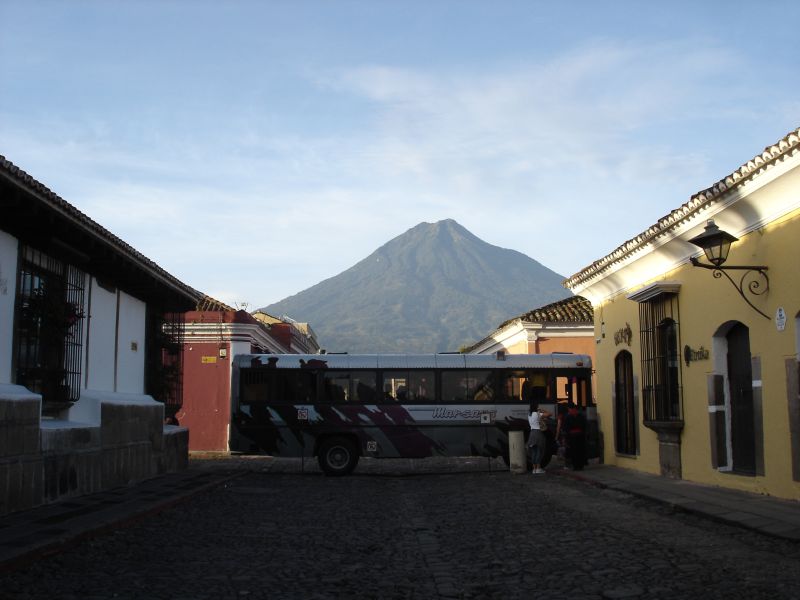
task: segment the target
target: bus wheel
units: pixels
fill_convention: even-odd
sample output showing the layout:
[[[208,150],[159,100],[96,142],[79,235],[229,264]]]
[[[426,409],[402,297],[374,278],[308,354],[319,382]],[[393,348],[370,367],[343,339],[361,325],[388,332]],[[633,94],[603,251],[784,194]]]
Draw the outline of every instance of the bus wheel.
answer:
[[[326,439],[320,444],[318,455],[318,460],[320,468],[329,476],[340,476],[349,474],[354,470],[358,462],[359,457],[353,442],[346,438],[335,437]]]

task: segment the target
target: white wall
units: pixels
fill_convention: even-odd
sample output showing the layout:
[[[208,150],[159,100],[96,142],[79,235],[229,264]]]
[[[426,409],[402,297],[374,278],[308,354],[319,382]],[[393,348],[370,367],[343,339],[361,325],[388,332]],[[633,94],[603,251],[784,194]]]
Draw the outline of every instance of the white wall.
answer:
[[[122,393],[144,394],[145,369],[145,354],[146,304],[139,300],[122,292],[120,293],[117,368],[117,383],[115,391]]]
[[[90,302],[91,306],[89,314],[90,320],[88,325],[89,331],[84,351],[88,350],[88,360],[85,366],[87,370],[84,374],[87,389],[114,392],[114,370],[116,329],[116,312],[117,296],[116,292],[110,292],[97,285],[97,281],[92,276],[90,293],[91,297]]]
[[[145,364],[145,329],[146,307],[145,303],[123,292],[110,292],[99,286],[92,277],[91,300],[91,321],[89,325],[88,348],[88,376],[86,389],[101,391],[140,394],[144,394]]]
[[[79,401],[69,410],[68,419],[88,423],[100,423],[100,398],[107,402],[121,394],[143,394],[145,375],[145,327],[146,307],[145,303],[121,291],[109,291],[99,286],[92,276],[90,289],[91,299],[86,302],[91,305],[87,341],[84,350],[88,357],[84,379],[86,385]]]
[[[11,376],[14,309],[16,290],[18,243],[17,239],[0,230],[0,383],[11,383]]]

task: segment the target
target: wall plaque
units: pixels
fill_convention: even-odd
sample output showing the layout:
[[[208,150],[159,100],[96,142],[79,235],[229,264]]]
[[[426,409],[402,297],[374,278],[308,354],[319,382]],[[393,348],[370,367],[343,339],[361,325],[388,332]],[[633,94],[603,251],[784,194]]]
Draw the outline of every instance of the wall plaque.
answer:
[[[632,331],[628,322],[625,327],[615,331],[614,336],[615,345],[620,345],[622,342],[629,346],[631,345],[632,337]]]
[[[692,362],[700,360],[708,360],[710,355],[709,351],[702,346],[697,349],[693,349],[689,346],[685,344],[684,351],[684,359],[687,366]]]

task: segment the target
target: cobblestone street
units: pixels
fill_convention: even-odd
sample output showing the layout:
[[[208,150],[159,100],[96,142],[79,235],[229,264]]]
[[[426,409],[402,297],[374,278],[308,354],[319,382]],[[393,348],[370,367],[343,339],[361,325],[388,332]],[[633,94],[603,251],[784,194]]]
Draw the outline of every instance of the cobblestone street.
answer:
[[[129,527],[80,544],[60,554],[42,558],[34,565],[0,576],[0,596],[4,599],[70,599],[143,598],[151,599],[318,598],[682,598],[800,598],[800,545],[707,520],[641,499],[558,476],[511,475],[506,471],[485,469],[458,473],[360,469],[351,477],[327,478],[311,469],[301,474],[297,468],[258,468],[254,461],[245,475]]]

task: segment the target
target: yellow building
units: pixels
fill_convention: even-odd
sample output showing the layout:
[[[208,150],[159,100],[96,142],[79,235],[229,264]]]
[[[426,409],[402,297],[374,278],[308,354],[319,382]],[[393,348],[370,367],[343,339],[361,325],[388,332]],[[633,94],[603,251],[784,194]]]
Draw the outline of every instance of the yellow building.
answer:
[[[677,209],[634,238],[569,278],[564,285],[593,303],[599,418],[604,437],[604,459],[607,464],[699,482],[800,500],[800,388],[798,382],[800,346],[800,133],[798,129]],[[727,261],[716,253],[728,249]]]

